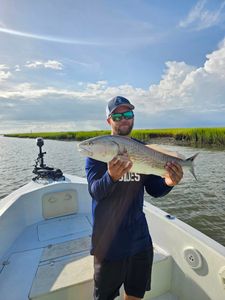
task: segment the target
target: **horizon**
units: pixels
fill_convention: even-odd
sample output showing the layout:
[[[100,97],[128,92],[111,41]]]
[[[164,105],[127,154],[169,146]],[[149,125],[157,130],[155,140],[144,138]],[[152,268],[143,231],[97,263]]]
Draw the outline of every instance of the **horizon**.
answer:
[[[71,133],[84,132],[90,132],[107,131],[111,131],[110,127],[109,129],[88,130],[67,131],[55,131],[57,132],[51,131],[45,131],[27,132],[22,132],[4,133],[0,133],[0,136],[9,135],[17,135],[28,134],[26,135],[32,134],[45,133],[43,134],[51,133],[49,134],[60,133],[68,133],[73,132]],[[176,130],[201,129],[225,129],[225,126],[219,126],[215,127],[183,127],[161,128],[133,128],[132,132],[136,130],[139,131],[150,130],[148,131],[161,130]]]
[[[168,2],[164,0],[160,2],[143,0],[137,1],[99,1],[83,0],[47,1],[41,0],[37,2],[26,0],[0,0],[1,7],[0,16],[0,134],[39,132],[55,132],[108,130],[105,114],[106,102],[113,97],[119,95],[126,97],[135,105],[135,129],[142,128],[160,129],[165,128],[212,128],[225,126],[225,0],[197,0]]]

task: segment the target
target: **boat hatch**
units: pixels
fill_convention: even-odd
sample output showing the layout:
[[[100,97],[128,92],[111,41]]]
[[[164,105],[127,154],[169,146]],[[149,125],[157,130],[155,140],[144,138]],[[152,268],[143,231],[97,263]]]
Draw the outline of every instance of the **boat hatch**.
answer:
[[[67,191],[57,192],[53,192],[46,194],[42,197],[42,201],[43,217],[46,219],[57,217],[65,215],[73,214],[78,212],[78,207],[77,192],[74,190],[65,190]]]
[[[89,255],[90,243],[90,237],[85,237],[79,239],[57,244],[49,248],[44,249],[37,272],[35,276],[29,296],[29,299],[41,300],[46,299],[66,299],[69,293],[71,288],[72,290],[71,294],[77,295],[78,299],[90,299],[91,294],[93,282],[93,257]],[[80,292],[78,291],[81,284],[83,287]],[[85,292],[90,295],[85,296]]]
[[[91,226],[87,218],[85,218],[81,215],[77,215],[73,216],[69,216],[48,220],[48,222],[39,223],[38,226],[38,239],[41,241],[45,241],[65,236],[74,235],[79,235],[79,233],[86,232],[90,232],[91,230]]]

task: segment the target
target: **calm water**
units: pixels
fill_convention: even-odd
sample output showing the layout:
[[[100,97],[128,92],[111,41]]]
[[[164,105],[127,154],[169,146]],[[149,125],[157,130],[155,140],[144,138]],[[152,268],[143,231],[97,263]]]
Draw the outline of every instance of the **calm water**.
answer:
[[[225,232],[224,234],[225,223],[225,151],[208,150],[174,146],[165,146],[166,148],[178,151],[188,157],[199,151],[199,155],[196,159],[195,168],[198,181],[195,181],[191,174],[185,173],[183,180],[178,186],[173,189],[171,193],[164,197],[156,199],[146,196],[146,200],[148,201],[196,228],[225,246]],[[11,192],[30,181],[34,176],[32,173],[34,163],[38,153],[38,148],[34,139],[28,139],[6,138],[0,136],[0,199],[7,195]],[[47,152],[45,164],[59,168],[64,172],[85,177],[84,166],[85,159],[79,153],[76,148],[76,142],[69,142],[46,140],[43,150]]]

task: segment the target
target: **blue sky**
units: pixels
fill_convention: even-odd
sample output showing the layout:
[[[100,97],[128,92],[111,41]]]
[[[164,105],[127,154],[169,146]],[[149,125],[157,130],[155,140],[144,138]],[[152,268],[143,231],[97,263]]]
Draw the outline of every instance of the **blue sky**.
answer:
[[[79,0],[38,0],[0,0],[0,133],[14,132],[88,130],[103,129],[108,128],[105,116],[106,102],[115,95],[126,96],[135,106],[135,128],[151,128],[225,126],[225,1],[209,0],[190,1],[182,0],[124,0],[117,1]]]

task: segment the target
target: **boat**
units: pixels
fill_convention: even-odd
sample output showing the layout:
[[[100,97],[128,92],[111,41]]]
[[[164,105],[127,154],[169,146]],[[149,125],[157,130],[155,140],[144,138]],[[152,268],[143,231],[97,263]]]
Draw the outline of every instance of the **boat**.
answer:
[[[63,174],[61,170],[47,167],[44,163],[43,141],[40,137],[36,142],[40,150],[33,173],[37,176],[32,180],[0,201],[0,300],[7,300],[89,300],[93,299],[93,258],[90,254],[91,236],[92,230],[91,199],[88,191],[86,178],[68,174]],[[152,289],[145,294],[144,300],[225,300],[225,247],[173,216],[145,201],[144,210],[151,234],[154,247],[154,258],[152,274]],[[123,299],[123,286],[121,292],[117,300]]]

